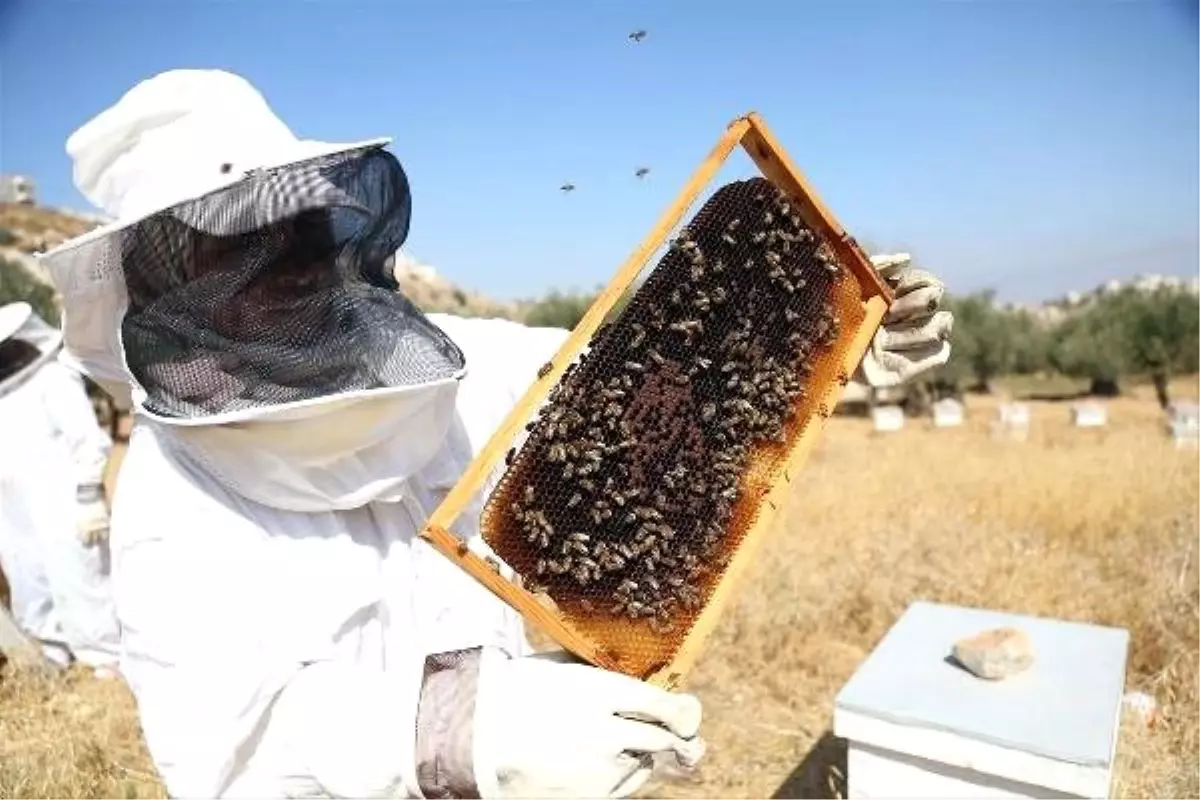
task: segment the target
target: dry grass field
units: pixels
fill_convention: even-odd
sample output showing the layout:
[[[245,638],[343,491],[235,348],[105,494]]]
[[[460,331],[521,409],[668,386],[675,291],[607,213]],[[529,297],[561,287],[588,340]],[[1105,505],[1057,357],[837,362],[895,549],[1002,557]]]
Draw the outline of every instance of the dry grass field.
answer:
[[[1153,694],[1162,714],[1153,728],[1131,715],[1123,723],[1115,797],[1200,797],[1198,721],[1198,514],[1200,467],[1195,450],[1176,451],[1162,432],[1160,415],[1147,392],[1112,401],[1107,430],[1072,430],[1066,404],[1035,403],[1032,433],[1027,443],[993,440],[987,433],[995,402],[972,398],[966,428],[935,431],[915,420],[899,433],[876,437],[863,419],[835,419],[799,482],[790,509],[763,550],[692,678],[691,687],[704,700],[709,754],[694,778],[650,787],[650,795],[676,797],[836,797],[844,792],[844,754],[829,732],[833,696],[907,605],[920,598],[1128,627],[1133,637],[1126,686]],[[0,681],[0,797],[163,796],[139,738],[133,706],[122,686],[73,675],[50,683],[8,673]],[[1197,397],[1195,379],[1176,384],[1179,396]]]

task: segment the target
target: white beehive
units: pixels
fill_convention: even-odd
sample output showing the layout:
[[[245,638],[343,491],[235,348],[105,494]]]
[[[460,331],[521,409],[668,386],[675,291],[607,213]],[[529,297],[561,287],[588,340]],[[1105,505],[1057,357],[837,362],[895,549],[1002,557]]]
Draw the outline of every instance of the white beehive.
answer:
[[[1104,427],[1107,422],[1107,409],[1103,404],[1092,402],[1083,402],[1072,405],[1071,412],[1072,424],[1076,427],[1086,428],[1093,427]]]
[[[952,398],[945,398],[934,403],[932,409],[934,426],[940,428],[955,427],[962,426],[964,419],[964,405],[959,401]]]
[[[1129,634],[1119,629],[917,601],[901,617],[839,693],[835,701],[834,733],[847,740],[847,787],[849,798],[1066,797],[1106,798],[1110,789],[1124,684]],[[1025,633],[1032,646],[1034,661],[1025,671],[1001,681],[981,680],[954,663],[949,657],[954,641],[995,627],[1014,627]]]
[[[1200,408],[1194,403],[1173,403],[1169,410],[1167,424],[1168,430],[1177,448],[1200,446]]]
[[[904,426],[905,420],[903,409],[895,405],[884,405],[872,407],[871,414],[874,431],[879,432],[893,432],[901,430]]]
[[[992,426],[993,434],[999,436],[1023,441],[1027,439],[1030,426],[1031,414],[1030,407],[1023,403],[1002,403],[997,410],[997,417]]]

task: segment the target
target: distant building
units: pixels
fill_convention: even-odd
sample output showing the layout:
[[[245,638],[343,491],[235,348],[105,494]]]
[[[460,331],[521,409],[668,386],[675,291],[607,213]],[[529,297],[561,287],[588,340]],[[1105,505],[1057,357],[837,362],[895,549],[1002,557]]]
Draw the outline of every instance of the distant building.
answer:
[[[0,176],[0,202],[13,203],[34,204],[36,200],[35,186],[32,180],[26,176],[6,174]]]

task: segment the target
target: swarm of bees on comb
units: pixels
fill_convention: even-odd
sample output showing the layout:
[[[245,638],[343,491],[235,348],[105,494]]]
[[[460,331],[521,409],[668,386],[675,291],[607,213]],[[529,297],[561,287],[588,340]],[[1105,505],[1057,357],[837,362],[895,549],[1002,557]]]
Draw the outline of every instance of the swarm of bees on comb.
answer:
[[[554,387],[520,450],[509,453],[509,468],[484,509],[483,533],[490,546],[521,575],[527,586],[577,613],[635,620],[658,634],[668,634],[695,616],[756,510],[756,498],[744,498],[744,477],[764,448],[783,449],[797,405],[804,398],[813,360],[837,341],[841,324],[832,295],[845,274],[830,246],[805,225],[793,203],[768,180],[757,178],[723,185],[683,229],[619,317],[598,331],[589,348]]]

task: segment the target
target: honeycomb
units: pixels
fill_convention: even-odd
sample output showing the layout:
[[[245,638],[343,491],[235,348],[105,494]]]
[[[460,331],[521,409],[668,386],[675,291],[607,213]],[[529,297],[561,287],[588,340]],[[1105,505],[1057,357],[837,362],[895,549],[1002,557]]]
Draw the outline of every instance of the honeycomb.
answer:
[[[730,559],[757,518],[770,488],[782,476],[787,455],[814,414],[828,414],[819,402],[830,382],[848,379],[841,371],[847,346],[864,317],[859,288],[827,242],[805,225],[793,202],[765,178],[724,184],[683,228],[619,316],[596,332],[588,348],[555,385],[485,506],[482,521],[483,539],[517,572],[528,589],[549,596],[564,622],[601,647],[623,673],[646,676],[670,662],[722,577]]]

